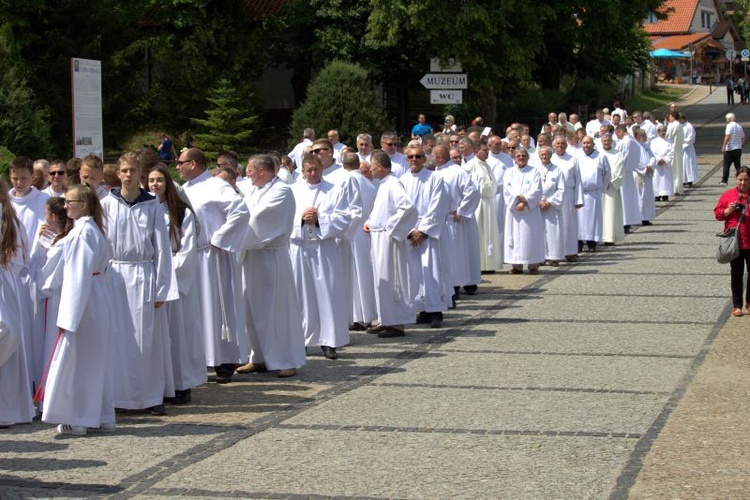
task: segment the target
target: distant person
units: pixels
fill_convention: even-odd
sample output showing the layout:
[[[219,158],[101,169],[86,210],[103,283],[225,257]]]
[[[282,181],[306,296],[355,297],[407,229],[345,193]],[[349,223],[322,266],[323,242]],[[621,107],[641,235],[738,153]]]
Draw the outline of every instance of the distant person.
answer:
[[[165,133],[160,133],[161,140],[160,144],[157,148],[159,155],[160,160],[165,163],[168,164],[173,161],[176,156],[173,140]]]
[[[728,181],[729,173],[729,165],[734,164],[737,173],[741,166],[742,145],[744,141],[745,135],[743,127],[736,122],[736,118],[734,113],[728,113],[725,117],[727,124],[725,128],[725,134],[722,145],[723,157],[723,168],[720,186],[726,186]]]
[[[725,82],[726,89],[727,95],[727,105],[735,105],[734,96],[734,81],[732,75],[727,75]]]
[[[433,129],[426,121],[426,116],[423,114],[419,114],[418,119],[418,123],[413,126],[411,133],[411,139],[420,139],[429,134],[433,134]]]

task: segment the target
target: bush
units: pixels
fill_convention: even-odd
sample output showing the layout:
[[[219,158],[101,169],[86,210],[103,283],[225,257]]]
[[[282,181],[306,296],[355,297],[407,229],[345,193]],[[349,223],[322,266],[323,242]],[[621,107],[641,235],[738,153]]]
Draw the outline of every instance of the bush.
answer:
[[[0,146],[0,176],[8,180],[9,178],[8,171],[9,173],[9,167],[12,160],[15,156],[9,149],[3,146]]]
[[[312,127],[320,137],[324,137],[327,130],[334,129],[338,130],[342,142],[353,143],[359,133],[369,133],[375,138],[385,131],[393,130],[393,124],[389,121],[372,88],[366,71],[358,65],[341,61],[333,61],[308,85],[306,101],[293,114],[289,132],[292,137],[289,143],[291,148],[298,143],[305,128]]]
[[[25,156],[36,158],[44,157],[50,153],[51,145],[50,138],[49,113],[45,107],[40,106],[35,96],[21,70],[7,58],[0,56],[0,60],[9,65],[0,72],[0,126],[0,143]]]

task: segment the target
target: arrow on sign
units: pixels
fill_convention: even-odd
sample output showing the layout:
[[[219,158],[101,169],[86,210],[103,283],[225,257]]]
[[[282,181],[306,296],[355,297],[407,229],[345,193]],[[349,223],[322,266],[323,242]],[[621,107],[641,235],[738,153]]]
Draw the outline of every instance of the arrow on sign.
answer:
[[[420,82],[426,89],[468,89],[468,83],[467,74],[441,74],[429,73],[424,75]]]

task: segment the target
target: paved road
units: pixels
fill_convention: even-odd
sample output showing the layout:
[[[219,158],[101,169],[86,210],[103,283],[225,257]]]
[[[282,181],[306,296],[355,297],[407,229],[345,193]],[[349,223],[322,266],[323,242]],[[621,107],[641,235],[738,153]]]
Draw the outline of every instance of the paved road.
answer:
[[[225,497],[270,498],[305,497],[376,498],[746,498],[750,397],[748,318],[729,318],[728,268],[713,261],[719,223],[712,219],[712,207],[721,192],[716,171],[723,132],[723,89],[709,96],[706,87],[699,87],[685,99],[683,107],[697,128],[702,181],[689,193],[661,206],[654,226],[636,229],[622,244],[556,269],[542,268],[541,276],[488,275],[475,300],[462,301],[440,330],[410,328],[407,337],[388,341],[357,333],[338,361],[328,361],[315,351],[297,378],[280,380],[266,374],[242,376],[226,387],[210,384],[195,391],[190,407],[171,407],[169,416],[119,415],[117,434],[57,440],[51,427],[37,422],[0,432],[0,498],[117,496],[220,498]],[[735,106],[740,122],[750,122],[750,108]]]

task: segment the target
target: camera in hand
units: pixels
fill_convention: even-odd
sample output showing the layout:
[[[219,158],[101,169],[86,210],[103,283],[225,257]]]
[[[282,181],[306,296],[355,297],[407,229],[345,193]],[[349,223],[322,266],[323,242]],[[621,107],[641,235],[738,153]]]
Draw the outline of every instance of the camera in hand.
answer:
[[[745,206],[745,204],[737,203],[735,207],[735,210],[740,211],[744,210]]]

